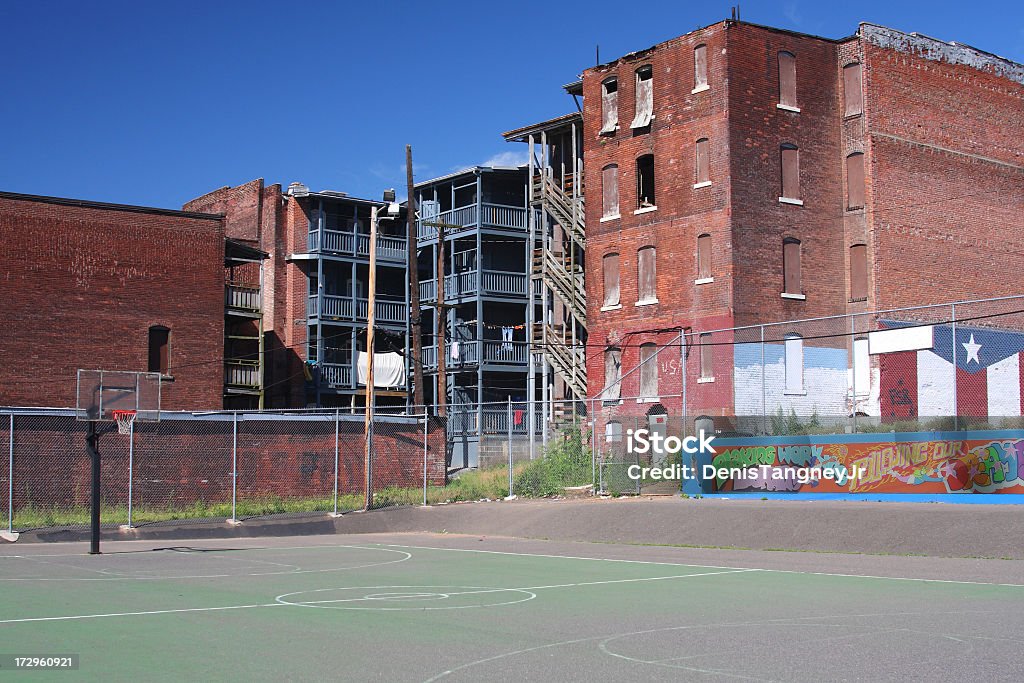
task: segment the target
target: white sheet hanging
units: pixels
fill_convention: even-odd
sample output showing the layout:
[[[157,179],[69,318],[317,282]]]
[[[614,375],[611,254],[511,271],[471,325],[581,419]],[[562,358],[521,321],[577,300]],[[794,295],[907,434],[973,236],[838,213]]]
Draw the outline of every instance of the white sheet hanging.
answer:
[[[397,387],[405,384],[405,365],[403,355],[396,353],[375,353],[374,358],[374,387]],[[360,385],[366,385],[367,373],[367,353],[361,351],[358,356],[357,367],[357,380]]]

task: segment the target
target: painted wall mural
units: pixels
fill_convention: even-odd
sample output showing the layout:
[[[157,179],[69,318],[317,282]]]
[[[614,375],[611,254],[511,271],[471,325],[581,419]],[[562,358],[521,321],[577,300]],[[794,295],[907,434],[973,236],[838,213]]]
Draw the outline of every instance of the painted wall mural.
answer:
[[[837,493],[1024,493],[1024,430],[1004,430],[985,432],[939,432],[880,435],[720,439],[715,441],[716,453],[702,473],[713,491],[775,491]]]

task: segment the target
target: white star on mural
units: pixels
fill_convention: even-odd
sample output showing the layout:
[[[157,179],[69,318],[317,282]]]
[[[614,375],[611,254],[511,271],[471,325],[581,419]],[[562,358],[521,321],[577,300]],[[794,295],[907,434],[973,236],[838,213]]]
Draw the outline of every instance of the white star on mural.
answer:
[[[961,343],[967,353],[967,359],[965,364],[969,364],[973,360],[980,364],[978,353],[982,345],[975,343],[973,332],[968,343]]]

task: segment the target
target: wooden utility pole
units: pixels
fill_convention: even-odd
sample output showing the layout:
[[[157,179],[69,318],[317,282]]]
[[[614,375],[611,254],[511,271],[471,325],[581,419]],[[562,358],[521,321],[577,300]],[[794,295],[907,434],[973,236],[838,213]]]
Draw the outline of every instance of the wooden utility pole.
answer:
[[[437,270],[435,281],[436,285],[437,333],[437,415],[442,417],[446,415],[447,397],[446,364],[446,346],[445,337],[447,329],[447,308],[445,302],[445,225],[439,220],[436,224],[438,232]]]
[[[408,254],[407,263],[410,294],[410,313],[409,311],[414,395],[413,396],[414,410],[418,411],[425,406],[422,360],[422,331],[419,289],[418,262],[418,240],[416,220],[416,204],[414,196],[414,183],[411,145],[406,145],[407,185],[407,244]]]
[[[369,257],[367,344],[366,401],[364,431],[365,453],[364,459],[365,487],[365,501],[364,510],[370,510],[373,501],[372,478],[373,418],[375,397],[374,392],[374,338],[375,316],[376,263],[378,217],[378,207],[373,206],[371,210]]]

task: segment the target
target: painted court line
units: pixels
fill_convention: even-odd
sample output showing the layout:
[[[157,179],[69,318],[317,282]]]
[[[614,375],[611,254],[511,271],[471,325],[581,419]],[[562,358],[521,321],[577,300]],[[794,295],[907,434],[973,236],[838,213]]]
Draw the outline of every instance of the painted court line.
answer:
[[[282,606],[282,603],[266,603],[264,604],[256,604],[214,607],[184,608],[160,610],[82,615],[73,615],[46,617],[23,618],[0,620],[0,624],[15,623],[79,620],[111,617],[140,616],[181,613],[218,611],[248,609],[254,608]]]
[[[475,549],[452,548],[390,544],[377,544],[382,546],[399,548],[504,555],[508,556],[531,557],[628,563],[716,569],[725,569],[741,571],[758,571],[768,573],[782,573],[850,578],[956,584],[1024,588],[1024,584],[926,578],[853,574],[776,569],[756,567],[734,567],[694,564],[591,557],[524,553]]]

